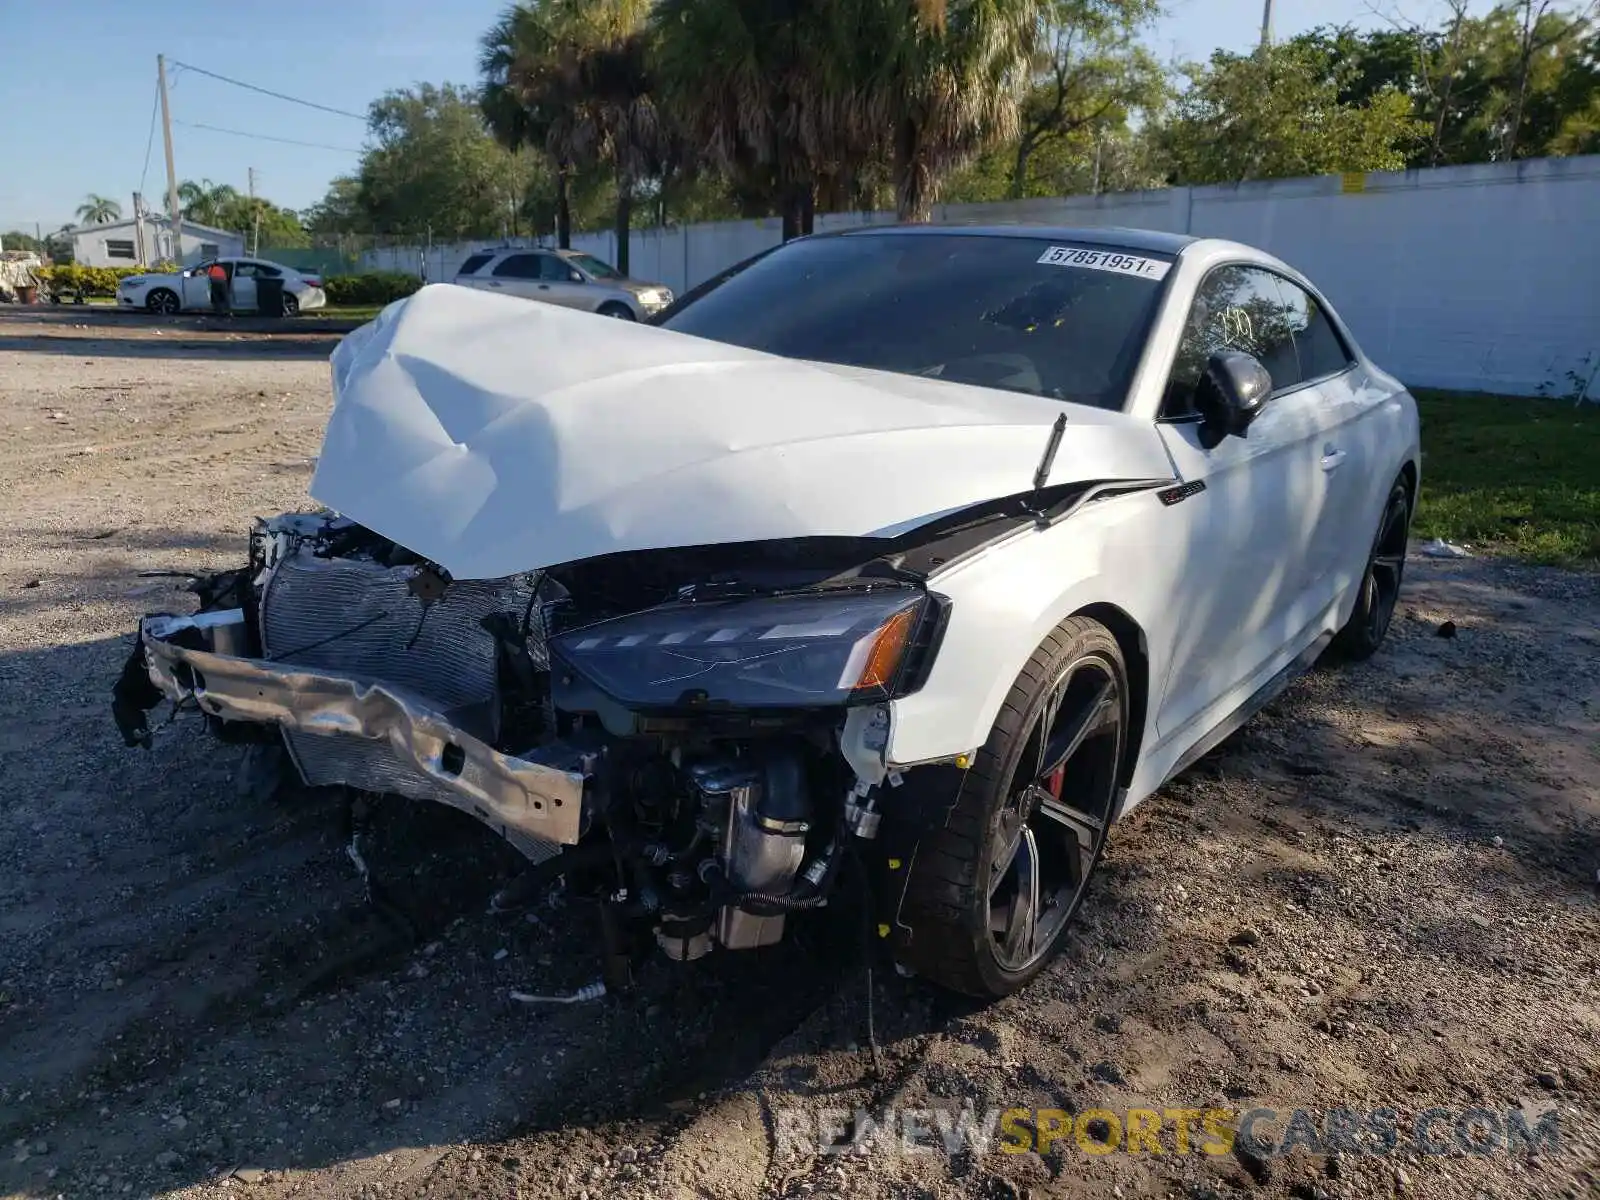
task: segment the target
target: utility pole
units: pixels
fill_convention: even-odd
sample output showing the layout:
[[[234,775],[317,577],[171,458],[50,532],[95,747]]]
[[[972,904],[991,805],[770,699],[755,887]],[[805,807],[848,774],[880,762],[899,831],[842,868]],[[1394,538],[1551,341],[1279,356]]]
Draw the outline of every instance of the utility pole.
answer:
[[[1261,34],[1261,46],[1263,54],[1270,48],[1272,40],[1272,18],[1273,0],[1264,0]]]
[[[248,172],[248,187],[253,225],[250,254],[253,258],[259,255],[259,235],[260,213],[256,201],[256,179],[257,173],[255,167],[249,167]]]
[[[144,223],[143,196],[137,191],[132,194],[132,207],[134,226],[136,259],[138,264],[142,269],[147,263]]]
[[[158,54],[158,86],[160,98],[168,188],[169,225],[172,241],[171,249],[174,261],[181,267],[183,258],[181,242],[182,222],[174,160],[170,113],[164,55]]]

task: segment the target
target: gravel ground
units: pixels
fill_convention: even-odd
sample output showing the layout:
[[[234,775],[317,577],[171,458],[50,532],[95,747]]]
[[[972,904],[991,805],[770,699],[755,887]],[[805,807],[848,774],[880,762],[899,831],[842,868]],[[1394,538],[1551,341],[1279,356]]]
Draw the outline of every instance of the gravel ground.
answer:
[[[1600,864],[1600,579],[1485,560],[1414,560],[1389,646],[1365,667],[1316,672],[1119,827],[1068,952],[1024,995],[981,1009],[879,970],[872,990],[882,1070],[865,1054],[864,986],[851,949],[823,929],[761,954],[646,965],[634,993],[548,1010],[510,1003],[509,990],[570,991],[594,976],[596,935],[589,913],[545,906],[529,917],[486,917],[485,900],[515,867],[503,843],[450,809],[381,808],[375,864],[416,925],[415,938],[371,911],[343,855],[338,813],[304,797],[267,802],[239,794],[238,751],[211,743],[187,720],[161,731],[151,752],[123,749],[106,706],[139,613],[185,606],[172,580],[140,573],[233,566],[249,517],[301,506],[328,404],[325,333],[266,338],[189,323],[6,315],[0,330],[0,764],[10,801],[0,808],[0,1194],[8,1196],[993,1196],[1591,1196],[1600,1188],[1597,868]],[[1430,1107],[1558,1114],[1562,1146],[1532,1155],[1292,1153],[1177,1154],[1169,1125],[1162,1152],[1087,1154],[1070,1137],[1047,1153],[795,1154],[779,1143],[780,1109],[946,1109],[985,1109],[1396,1108],[1404,1121]]]

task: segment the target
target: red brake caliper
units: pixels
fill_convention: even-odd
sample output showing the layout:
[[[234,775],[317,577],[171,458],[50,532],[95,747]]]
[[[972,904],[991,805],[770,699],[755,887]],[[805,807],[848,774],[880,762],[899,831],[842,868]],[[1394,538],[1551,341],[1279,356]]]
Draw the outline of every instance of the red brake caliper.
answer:
[[[1046,789],[1052,798],[1059,801],[1064,784],[1065,764],[1061,764],[1046,777]]]

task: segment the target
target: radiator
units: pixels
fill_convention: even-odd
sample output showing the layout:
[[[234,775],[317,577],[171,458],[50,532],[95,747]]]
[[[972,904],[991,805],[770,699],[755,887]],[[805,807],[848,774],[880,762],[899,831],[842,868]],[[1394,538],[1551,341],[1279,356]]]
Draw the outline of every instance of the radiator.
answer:
[[[510,613],[519,624],[531,608],[529,646],[537,667],[545,667],[540,610],[533,602],[539,577],[525,574],[493,581],[453,581],[439,598],[425,606],[410,588],[416,567],[389,567],[367,560],[318,557],[303,552],[287,555],[272,572],[261,599],[261,637],[264,654],[270,660],[372,679],[416,698],[463,730],[491,743],[498,737],[497,640],[481,624],[492,613]],[[338,734],[320,735],[285,730],[287,750],[309,786],[341,785],[467,808],[462,797],[408,764],[384,742]],[[529,860],[539,861],[558,852],[556,844],[510,830],[506,835]]]

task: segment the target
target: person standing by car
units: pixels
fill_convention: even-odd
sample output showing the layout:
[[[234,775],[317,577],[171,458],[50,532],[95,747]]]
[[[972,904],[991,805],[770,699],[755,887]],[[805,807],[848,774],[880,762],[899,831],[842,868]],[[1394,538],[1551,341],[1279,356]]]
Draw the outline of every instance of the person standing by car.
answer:
[[[230,311],[230,282],[228,269],[221,262],[213,262],[207,270],[210,283],[210,295],[213,312],[217,316],[227,315]]]

